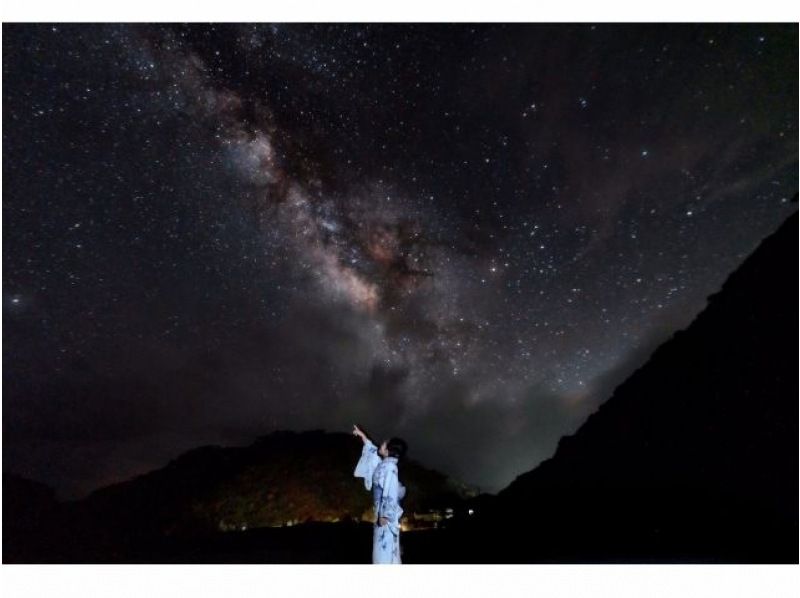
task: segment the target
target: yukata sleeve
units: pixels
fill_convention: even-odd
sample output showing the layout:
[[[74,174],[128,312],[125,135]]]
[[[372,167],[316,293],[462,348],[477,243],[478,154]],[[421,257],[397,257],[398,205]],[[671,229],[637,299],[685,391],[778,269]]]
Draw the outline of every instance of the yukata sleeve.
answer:
[[[370,441],[366,441],[362,449],[362,453],[354,472],[354,477],[360,477],[364,479],[365,489],[370,490],[372,486],[373,476],[375,469],[381,461],[380,457],[377,453],[377,447]]]
[[[391,530],[396,536],[399,532],[399,521],[403,511],[399,504],[401,488],[398,477],[398,472],[396,467],[388,467],[382,485],[382,494],[378,510],[378,517],[385,517],[387,520],[387,524]]]

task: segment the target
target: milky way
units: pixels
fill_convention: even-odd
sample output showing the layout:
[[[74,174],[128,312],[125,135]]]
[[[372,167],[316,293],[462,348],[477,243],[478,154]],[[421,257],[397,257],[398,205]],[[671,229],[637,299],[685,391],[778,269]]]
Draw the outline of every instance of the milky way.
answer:
[[[3,351],[4,468],[53,484],[69,496],[155,467],[199,444],[239,444],[276,429],[348,430],[357,421],[376,436],[403,435],[413,457],[484,489],[497,490],[553,453],[559,437],[572,432],[656,346],[689,323],[747,254],[797,207],[790,201],[797,187],[797,35],[795,26],[429,25],[110,25],[4,25]]]

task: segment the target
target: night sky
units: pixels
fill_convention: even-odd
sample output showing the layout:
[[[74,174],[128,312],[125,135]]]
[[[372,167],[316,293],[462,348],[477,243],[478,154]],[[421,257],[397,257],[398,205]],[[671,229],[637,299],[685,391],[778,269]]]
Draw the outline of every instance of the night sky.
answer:
[[[410,443],[410,457],[492,492],[552,454],[561,435],[572,433],[663,340],[688,325],[733,269],[794,210],[798,178],[797,25],[536,25],[4,24],[3,34],[3,469],[57,486],[61,496],[73,496],[163,465],[185,450],[204,444],[244,445],[275,429],[349,431],[356,421],[377,439],[400,434]]]

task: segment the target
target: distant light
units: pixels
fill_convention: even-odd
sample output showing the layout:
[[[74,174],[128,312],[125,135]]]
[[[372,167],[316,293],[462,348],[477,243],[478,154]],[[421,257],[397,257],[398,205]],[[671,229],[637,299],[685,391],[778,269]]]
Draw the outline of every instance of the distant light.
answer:
[[[472,509],[468,509],[468,513],[469,515],[473,515],[474,514],[474,510]]]

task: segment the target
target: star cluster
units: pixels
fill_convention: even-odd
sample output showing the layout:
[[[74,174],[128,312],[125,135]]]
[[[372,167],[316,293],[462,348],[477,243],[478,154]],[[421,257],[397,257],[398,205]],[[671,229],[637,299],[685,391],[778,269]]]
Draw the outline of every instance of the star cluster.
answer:
[[[4,467],[56,484],[70,495],[152,468],[197,444],[246,442],[275,428],[347,430],[356,420],[378,435],[404,435],[416,459],[494,491],[551,454],[559,437],[574,430],[655,347],[692,320],[731,271],[792,211],[797,179],[796,27],[760,25],[40,24],[4,26],[3,252],[4,354]]]

